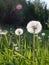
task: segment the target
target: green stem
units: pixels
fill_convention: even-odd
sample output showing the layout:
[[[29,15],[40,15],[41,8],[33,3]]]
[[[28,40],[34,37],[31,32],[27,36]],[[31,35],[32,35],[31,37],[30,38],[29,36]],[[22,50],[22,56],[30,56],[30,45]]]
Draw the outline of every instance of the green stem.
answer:
[[[20,48],[20,34],[19,36],[19,50]]]
[[[33,65],[34,65],[35,59],[35,32],[33,35]]]
[[[19,36],[19,48],[21,54],[20,42],[20,34]],[[19,57],[19,65],[20,65],[21,59]]]

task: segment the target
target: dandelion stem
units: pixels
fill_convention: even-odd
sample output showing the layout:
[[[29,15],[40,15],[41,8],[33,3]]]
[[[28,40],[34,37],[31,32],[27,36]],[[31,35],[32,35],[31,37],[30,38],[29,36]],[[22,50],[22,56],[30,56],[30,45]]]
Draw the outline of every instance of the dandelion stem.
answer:
[[[33,40],[33,65],[34,65],[35,59],[35,31],[34,29]]]
[[[19,50],[20,48],[20,34],[19,36]]]

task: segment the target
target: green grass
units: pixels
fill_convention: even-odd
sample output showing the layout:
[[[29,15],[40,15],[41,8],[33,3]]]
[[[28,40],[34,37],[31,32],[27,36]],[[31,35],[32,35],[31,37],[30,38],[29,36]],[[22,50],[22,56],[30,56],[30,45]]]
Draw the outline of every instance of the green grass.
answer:
[[[16,29],[13,29],[8,31],[10,32],[6,35],[0,35],[0,65],[49,65],[49,41],[48,37],[49,33],[49,30],[43,30],[37,37],[36,35],[35,44],[35,48],[33,51],[33,35],[29,33],[25,30],[24,29],[24,33],[25,34],[21,35],[20,46],[19,52],[18,50],[16,51],[13,45],[13,43],[17,44],[18,49],[19,47],[19,38],[16,34],[15,36],[14,30]],[[46,33],[44,37],[42,37],[41,33],[44,32]],[[41,40],[38,39],[38,36],[41,36]],[[34,61],[33,59],[34,56]],[[34,50],[34,54],[33,52]]]

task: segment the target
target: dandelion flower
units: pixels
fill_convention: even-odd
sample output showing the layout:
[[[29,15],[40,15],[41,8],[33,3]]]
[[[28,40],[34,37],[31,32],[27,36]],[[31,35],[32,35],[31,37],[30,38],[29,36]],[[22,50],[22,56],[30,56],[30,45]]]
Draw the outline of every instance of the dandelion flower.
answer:
[[[15,30],[15,34],[18,35],[18,36],[23,34],[23,29],[19,28],[18,28]]]
[[[40,22],[38,21],[30,21],[27,25],[27,31],[31,33],[38,34],[40,31],[41,33],[42,27],[42,26]]]
[[[42,36],[45,36],[45,33],[42,33]]]
[[[39,35],[38,39],[41,40],[41,37]]]
[[[19,51],[19,48],[17,47],[14,48],[16,49],[14,50]]]
[[[0,35],[5,35],[9,32],[6,30],[2,31],[0,31]]]
[[[49,36],[48,37],[49,39]]]

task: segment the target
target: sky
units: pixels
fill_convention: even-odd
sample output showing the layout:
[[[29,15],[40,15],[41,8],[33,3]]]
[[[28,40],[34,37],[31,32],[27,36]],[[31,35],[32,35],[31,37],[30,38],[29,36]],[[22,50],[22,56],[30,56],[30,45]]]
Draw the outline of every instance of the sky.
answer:
[[[49,0],[40,0],[41,2],[45,2],[47,5],[47,9],[49,9]],[[30,0],[32,2],[33,1],[35,0]],[[28,1],[30,1],[28,0],[26,0]]]
[[[49,8],[49,0],[42,0],[40,1],[45,1],[47,5],[48,10]]]

